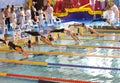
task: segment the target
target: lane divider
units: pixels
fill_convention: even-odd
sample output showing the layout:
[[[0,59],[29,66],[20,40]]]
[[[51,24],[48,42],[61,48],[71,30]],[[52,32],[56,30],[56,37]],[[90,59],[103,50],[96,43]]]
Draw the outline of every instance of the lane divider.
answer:
[[[38,54],[51,55],[57,55],[55,56],[59,55],[72,56],[78,56],[91,57],[95,57],[108,58],[120,58],[120,56],[115,55],[117,56],[111,56],[113,55],[108,56],[101,54],[98,55],[94,54],[79,54],[67,52],[44,52],[34,51],[26,50],[26,53],[27,51],[30,55],[31,53],[34,54]],[[2,50],[3,53],[3,51],[6,52],[10,52],[11,50]],[[17,52],[13,50],[11,51],[13,52]],[[3,61],[5,61],[4,59]],[[0,49],[0,51],[1,51],[1,50]],[[7,61],[7,60],[6,59],[6,61]],[[12,62],[12,61],[11,60],[11,62]],[[14,61],[13,60],[13,62],[14,62]],[[27,63],[27,62],[26,61],[26,63]]]
[[[104,48],[115,49],[120,49],[120,47],[116,47],[108,46],[100,46],[97,48]]]
[[[79,68],[83,68],[96,69],[110,70],[120,70],[120,68],[115,68],[107,67],[103,67],[89,66],[79,65],[67,64],[53,63],[42,62],[30,61],[26,61],[28,60],[24,61],[14,60],[2,59],[4,60],[0,59],[0,62],[9,63],[14,63],[21,64],[34,65],[47,66],[52,66],[65,67],[70,67]],[[4,72],[3,75],[5,75]]]
[[[48,65],[57,66],[61,67],[59,66],[66,67],[71,67],[84,68],[94,69],[98,69],[111,70],[120,70],[120,68],[114,68],[106,67],[102,67],[90,66],[79,65],[67,64],[60,64],[52,63],[48,63]]]
[[[106,34],[102,33],[104,34],[99,34],[99,36],[120,36],[120,34]],[[96,36],[96,34],[84,34],[81,36]]]
[[[120,32],[120,30],[109,30],[105,29],[107,30],[101,29],[95,29],[96,31],[101,32],[113,32],[117,33]]]
[[[106,36],[120,36],[120,34],[114,34],[116,33],[112,34],[104,33],[99,33],[99,36],[103,37]],[[82,36],[95,36],[96,38],[96,34],[83,33]],[[60,32],[60,36],[64,37],[61,35],[61,34]],[[61,33],[64,34],[65,34],[66,33]],[[80,34],[80,33],[79,32],[79,34]],[[64,35],[64,36],[65,36],[66,35]]]
[[[120,47],[108,46],[87,46],[75,45],[62,44],[54,44],[54,46],[63,46],[73,48],[100,48],[113,49],[120,49]],[[49,45],[43,44],[37,44],[40,45],[48,46]]]
[[[98,40],[95,38],[91,38],[87,39],[83,38],[80,38],[80,40],[87,40],[100,42],[120,42],[120,40]],[[56,39],[59,40],[74,40],[70,38],[59,38],[61,39]]]
[[[53,45],[57,47],[58,46],[59,46],[71,48],[99,48],[112,49],[120,49],[120,47],[112,46],[86,46],[82,45],[84,46],[79,45],[75,45],[61,44],[55,44]],[[17,52],[15,50],[11,50],[2,48],[0,48],[0,51],[13,52]],[[45,46],[49,46],[45,44],[36,44],[40,46],[42,45]],[[27,50],[25,51],[32,52],[34,51]]]
[[[40,80],[44,80],[47,81],[45,80],[49,81],[60,82],[75,83],[98,83],[96,82],[92,82],[79,80],[67,79],[62,78],[50,77],[36,76],[27,75],[19,74],[6,73],[0,72],[0,76],[8,77],[19,78],[27,79]]]
[[[14,60],[4,59],[0,58],[0,62],[9,63],[14,63],[21,64],[34,65],[40,65],[47,66],[49,64],[46,62],[38,62],[25,60],[20,61],[22,60]]]

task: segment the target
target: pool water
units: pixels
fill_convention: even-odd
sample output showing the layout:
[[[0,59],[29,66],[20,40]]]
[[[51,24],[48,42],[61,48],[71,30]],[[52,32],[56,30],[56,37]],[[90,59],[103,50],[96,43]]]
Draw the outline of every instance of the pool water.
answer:
[[[73,56],[64,55],[60,55],[58,54],[54,55],[50,54],[51,55],[41,54],[43,55],[37,54],[35,56],[28,59],[28,61],[35,61],[46,62],[50,63],[61,64],[78,65],[84,66],[86,67],[79,67],[61,66],[50,65],[46,66],[28,65],[17,64],[5,63],[0,63],[0,72],[3,72],[15,74],[19,74],[35,76],[55,77],[60,78],[73,79],[89,81],[93,81],[103,83],[119,83],[120,81],[120,70],[119,72],[120,63],[119,58],[113,58],[95,57],[88,57],[88,55],[91,56],[89,55],[114,56],[119,56],[120,54],[120,49],[93,48],[92,47],[86,48],[80,48],[65,46],[60,46],[54,47],[41,45],[39,46],[34,46],[30,49],[29,49],[25,46],[22,47],[27,50],[31,50],[41,52],[58,52],[73,53]],[[88,36],[90,37],[82,37],[80,38],[87,39],[91,39],[89,40],[81,40],[78,42],[73,41],[75,40],[57,40],[52,43],[57,44],[64,44],[68,45],[85,46],[104,46],[119,47],[120,43],[120,42],[116,42],[96,41],[97,40],[120,40],[120,37],[116,36],[95,37]],[[38,80],[21,79],[15,78],[4,77],[0,77],[0,83],[38,83]],[[0,54],[0,58],[15,59],[19,59],[23,58],[22,54],[14,53],[1,52]],[[86,54],[86,56],[74,56],[74,52],[76,54]],[[68,23],[64,23],[62,26],[62,27],[67,25],[68,27]],[[108,34],[120,34],[118,33],[105,33]],[[63,37],[72,38],[68,36],[63,36]],[[73,23],[75,22],[71,22],[69,23]],[[96,25],[95,22],[94,25]]]
[[[9,83],[7,82],[12,83],[38,83],[38,81],[36,80],[30,80],[20,79],[14,78],[4,77],[0,77],[0,83]]]
[[[55,55],[49,54],[51,55],[35,55],[35,57],[32,57],[27,60],[32,61],[39,61],[58,64],[64,64],[79,65],[97,67],[105,67],[110,68],[112,69],[108,69],[90,68],[77,67],[61,66],[46,66],[28,65],[17,64],[5,63],[1,63],[0,66],[0,72],[4,72],[8,73],[19,74],[29,75],[36,76],[55,77],[61,78],[72,79],[82,80],[89,81],[93,81],[103,83],[119,83],[120,81],[120,71],[118,70],[110,70],[116,68],[120,68],[120,62],[119,58],[111,58],[95,57],[79,56],[75,56]],[[75,48],[63,46],[59,46],[55,47],[40,45],[42,46],[35,46],[28,50],[40,51],[38,52],[66,52],[80,54],[89,54],[94,55],[115,56],[119,56],[120,54],[120,49],[115,49],[97,48]],[[120,43],[120,42],[102,42],[86,40],[80,40],[77,44],[77,45],[92,46],[114,46],[119,47]],[[7,83],[9,80],[9,83],[14,83],[13,80],[16,83],[38,83],[38,81],[36,80],[21,79],[4,77],[0,77],[0,83]],[[2,52],[0,55],[1,58],[16,59],[16,55],[18,58],[18,56],[21,57],[21,55],[16,53],[8,53]],[[72,45],[76,45],[76,42],[73,40],[58,40],[52,43],[57,44],[63,44]],[[116,37],[101,37],[96,40],[105,40],[103,39],[109,40],[116,39]],[[23,48],[28,49],[27,47],[23,47]],[[84,36],[83,38],[85,38]],[[92,36],[91,38],[93,38]],[[13,55],[15,56],[12,56]]]

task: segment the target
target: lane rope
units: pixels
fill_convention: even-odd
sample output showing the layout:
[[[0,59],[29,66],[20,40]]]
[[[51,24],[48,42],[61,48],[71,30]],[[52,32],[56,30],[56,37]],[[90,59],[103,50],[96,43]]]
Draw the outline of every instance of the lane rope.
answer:
[[[113,32],[117,33],[120,32],[120,30],[109,30],[105,29],[107,30],[101,29],[95,29],[96,31],[101,32]]]
[[[92,54],[79,54],[67,52],[42,52],[36,51],[26,50],[26,53],[27,51],[30,55],[30,53],[34,54],[38,54],[51,55],[59,55],[72,56],[82,56],[86,57],[84,56],[89,57],[95,57],[108,58],[120,58],[120,56],[114,56],[110,55],[112,56],[107,56],[100,54],[102,55],[98,54],[100,55]],[[0,51],[4,52],[2,51],[7,52],[17,52],[14,50],[7,50],[3,49],[5,50],[0,50]]]
[[[38,65],[42,66],[40,65],[45,66],[52,66],[65,67],[70,67],[79,68],[83,68],[96,69],[110,70],[120,70],[120,68],[115,68],[107,67],[103,67],[89,66],[79,65],[67,64],[53,63],[43,62],[29,61],[25,60],[25,61],[14,60],[4,59],[0,59],[0,62],[9,63],[23,64],[32,65]],[[3,75],[4,75],[4,74],[3,73]]]
[[[54,46],[63,46],[73,48],[101,48],[114,49],[120,49],[120,47],[108,46],[86,46],[74,45],[62,44],[54,44]],[[43,44],[37,44],[40,45],[48,46],[49,45]]]
[[[47,81],[45,80],[49,81],[60,82],[73,83],[98,83],[96,82],[92,82],[79,80],[67,79],[62,78],[50,77],[36,76],[29,75],[17,74],[8,73],[0,72],[0,76],[7,77],[19,78],[26,79],[40,80],[44,80]]]
[[[83,38],[80,38],[80,40],[87,40],[100,42],[120,42],[120,40],[98,40],[95,38],[91,38],[87,39]],[[56,39],[59,40],[74,40],[71,38],[59,38],[61,39]]]
[[[120,36],[120,34],[106,34],[102,33],[104,34],[99,34],[99,36]],[[84,34],[81,36],[96,36],[96,34]]]

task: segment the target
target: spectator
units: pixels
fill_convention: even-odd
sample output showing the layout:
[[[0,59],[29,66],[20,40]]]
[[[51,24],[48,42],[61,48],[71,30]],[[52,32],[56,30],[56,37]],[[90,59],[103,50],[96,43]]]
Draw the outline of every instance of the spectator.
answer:
[[[7,26],[9,31],[10,29],[10,12],[11,10],[9,5],[7,5],[7,8],[5,10],[5,14],[6,20],[5,18],[5,23]]]
[[[52,6],[49,4],[48,5],[48,6],[46,10],[47,16],[47,23],[49,24],[53,24],[53,11],[54,11]]]
[[[2,8],[0,14],[0,26],[2,29],[4,35],[5,32],[5,17],[4,12],[4,8]]]

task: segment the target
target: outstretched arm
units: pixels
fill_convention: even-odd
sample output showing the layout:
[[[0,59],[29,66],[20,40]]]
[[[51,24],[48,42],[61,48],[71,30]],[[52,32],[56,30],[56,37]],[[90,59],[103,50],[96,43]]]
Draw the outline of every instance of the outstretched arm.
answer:
[[[46,37],[44,36],[40,36],[40,40],[44,42],[44,43],[49,45],[54,46],[51,42],[50,40],[46,39]]]
[[[1,39],[0,40],[1,42],[5,44],[6,44],[5,40]]]
[[[87,29],[89,30],[91,34],[97,34],[95,35],[99,36],[99,33],[94,29],[90,27]]]

